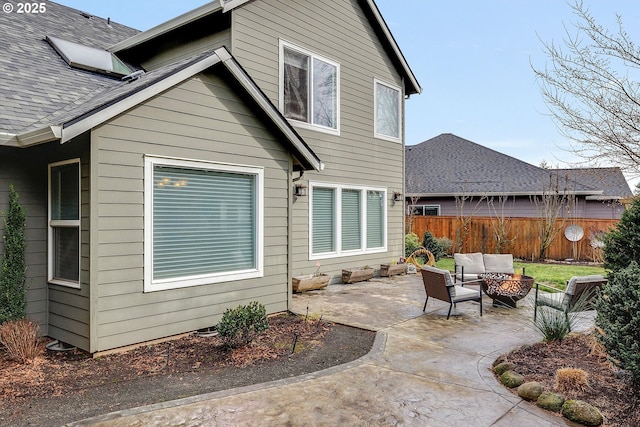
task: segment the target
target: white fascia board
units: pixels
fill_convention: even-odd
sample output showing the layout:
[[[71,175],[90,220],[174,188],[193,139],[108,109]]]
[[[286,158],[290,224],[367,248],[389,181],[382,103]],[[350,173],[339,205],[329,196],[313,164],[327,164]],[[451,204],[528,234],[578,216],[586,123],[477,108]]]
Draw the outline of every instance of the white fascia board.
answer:
[[[12,134],[0,133],[0,145],[19,147],[27,147],[60,139],[62,130],[61,126],[57,125],[50,125],[17,135]]]
[[[221,0],[223,4],[223,13],[225,13],[248,2],[252,0]]]
[[[320,171],[324,169],[324,165],[316,155],[308,148],[297,134],[292,129],[286,120],[266,97],[255,85],[248,75],[242,69],[236,62],[230,53],[224,47],[215,50],[215,52],[225,66],[242,86],[259,105],[276,125],[282,131],[297,150],[316,171]]]
[[[156,37],[171,31],[184,25],[221,10],[222,9],[221,0],[215,0],[163,23],[148,30],[137,34],[106,49],[114,53],[127,49],[145,42]]]
[[[68,126],[62,128],[61,143],[64,143],[81,134],[134,107],[156,95],[177,85],[191,77],[203,71],[220,62],[220,58],[213,53],[212,55],[198,62],[143,89],[138,92],[119,101],[103,109],[99,110]]]
[[[421,94],[422,89],[418,81],[401,51],[392,34],[374,1],[375,0],[366,0],[368,5],[375,17],[383,32],[394,52],[396,57],[402,66],[406,75],[415,89],[417,94]]]

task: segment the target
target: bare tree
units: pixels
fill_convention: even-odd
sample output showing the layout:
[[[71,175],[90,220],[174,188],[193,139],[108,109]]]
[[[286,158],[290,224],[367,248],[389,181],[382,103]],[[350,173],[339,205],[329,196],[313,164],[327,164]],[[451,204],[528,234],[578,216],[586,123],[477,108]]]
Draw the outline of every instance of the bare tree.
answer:
[[[566,174],[564,178],[562,183],[558,173],[551,172],[549,175],[549,181],[543,184],[542,193],[538,196],[531,196],[532,199],[537,209],[539,218],[539,245],[538,259],[542,260],[546,257],[547,251],[557,236],[563,228],[569,216],[571,207],[574,206],[573,200],[574,196],[569,187],[569,180]]]
[[[491,197],[487,199],[490,214],[492,218],[491,224],[494,237],[496,241],[496,253],[507,253],[515,239],[516,238],[511,237],[511,221],[507,214],[507,204],[509,200],[509,195],[500,195],[496,197]],[[515,203],[515,196],[512,200],[512,207]]]
[[[640,87],[638,76],[640,69],[640,49],[624,30],[621,16],[617,14],[617,32],[612,32],[597,23],[581,0],[576,0],[571,6],[578,20],[574,25],[577,34],[572,35],[567,28],[563,48],[552,41],[543,43],[548,62],[543,69],[533,68],[540,84],[542,94],[558,127],[569,138],[576,143],[571,150],[587,162],[598,163],[612,163],[618,165],[627,172],[638,173],[640,164]]]
[[[481,203],[485,200],[485,196],[481,195],[478,199],[474,201],[474,197],[466,193],[463,188],[462,194],[455,196],[456,214],[457,225],[456,232],[456,242],[457,252],[462,252],[464,245],[471,230],[471,221],[481,207]]]

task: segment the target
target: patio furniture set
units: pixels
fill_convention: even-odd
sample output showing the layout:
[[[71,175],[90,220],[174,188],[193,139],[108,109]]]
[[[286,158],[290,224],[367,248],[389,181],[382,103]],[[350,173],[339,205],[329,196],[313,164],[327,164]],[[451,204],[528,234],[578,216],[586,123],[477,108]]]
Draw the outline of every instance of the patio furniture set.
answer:
[[[479,303],[480,315],[482,317],[482,291],[492,299],[494,306],[515,308],[517,301],[525,297],[531,291],[535,279],[524,274],[515,274],[513,264],[513,257],[509,254],[490,254],[475,253],[471,254],[454,254],[454,269],[453,274],[447,270],[425,265],[421,270],[426,296],[423,312],[430,297],[450,303],[447,319],[449,319],[452,309],[457,303],[471,301]],[[607,281],[602,275],[574,276],[567,283],[567,289],[563,291],[544,285],[554,292],[544,292],[540,289],[541,285],[535,282],[534,319],[536,319],[539,306],[545,306],[562,311],[568,316],[569,311],[579,304],[581,309],[588,309],[592,299]],[[473,288],[467,286],[478,286]]]

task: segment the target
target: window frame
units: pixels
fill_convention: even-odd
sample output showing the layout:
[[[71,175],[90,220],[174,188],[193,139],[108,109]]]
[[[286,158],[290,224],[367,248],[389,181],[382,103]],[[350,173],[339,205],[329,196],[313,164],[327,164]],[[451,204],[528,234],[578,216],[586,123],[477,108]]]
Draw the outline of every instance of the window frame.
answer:
[[[408,208],[408,214],[411,215],[413,211],[414,210],[419,208],[422,212],[421,214],[413,213],[414,216],[441,216],[441,205],[431,204],[429,205],[409,205]],[[435,209],[436,211],[436,215],[425,215],[425,210],[427,209]]]
[[[319,182],[313,182],[309,181],[309,188],[309,260],[315,260],[386,252],[388,241],[388,203],[387,196],[388,192],[386,188]],[[314,188],[323,188],[334,189],[334,220],[333,241],[335,246],[334,250],[330,252],[318,253],[313,253],[313,196]],[[342,250],[342,190],[355,190],[360,192],[360,220],[361,228],[360,232],[361,246],[359,249],[347,250]],[[367,248],[367,231],[368,227],[367,218],[367,191],[381,192],[384,204],[382,210],[383,217],[382,232],[384,243],[382,247]]]
[[[213,162],[198,160],[145,155],[144,162],[144,198],[145,202],[144,215],[144,292],[150,292],[204,285],[255,278],[264,277],[264,167]],[[256,267],[249,269],[196,275],[165,279],[153,280],[153,212],[154,170],[156,165],[187,169],[234,173],[255,176],[255,198],[256,214],[255,225],[256,241],[255,245]]]
[[[47,247],[47,279],[48,283],[77,289],[81,288],[81,279],[82,269],[81,265],[82,253],[82,234],[81,225],[82,185],[81,160],[77,158],[65,160],[48,164],[48,192],[47,215],[47,234],[48,238]],[[54,168],[71,164],[76,164],[78,171],[78,205],[77,220],[52,220],[52,172]],[[55,253],[54,246],[54,228],[77,228],[78,232],[78,276],[77,281],[55,278],[54,275],[54,257]]]
[[[340,119],[340,65],[338,62],[328,59],[309,50],[297,46],[280,38],[279,43],[279,109],[282,115],[286,117],[285,113],[284,96],[284,78],[285,74],[284,70],[285,48],[310,57],[309,84],[311,98],[307,100],[309,115],[309,122],[298,120],[291,118],[286,118],[289,122],[297,127],[303,128],[335,135],[340,135],[341,120]],[[336,127],[334,128],[313,123],[313,94],[312,90],[313,74],[313,60],[315,59],[330,64],[336,68]]]
[[[388,83],[374,77],[373,91],[374,93],[374,102],[373,106],[374,114],[374,137],[380,139],[400,143],[402,142],[403,132],[402,119],[403,115],[402,106],[402,92],[401,87]],[[391,136],[380,133],[377,128],[378,116],[377,102],[378,100],[378,92],[377,90],[379,84],[397,92],[398,94],[398,130],[397,128],[398,137]]]

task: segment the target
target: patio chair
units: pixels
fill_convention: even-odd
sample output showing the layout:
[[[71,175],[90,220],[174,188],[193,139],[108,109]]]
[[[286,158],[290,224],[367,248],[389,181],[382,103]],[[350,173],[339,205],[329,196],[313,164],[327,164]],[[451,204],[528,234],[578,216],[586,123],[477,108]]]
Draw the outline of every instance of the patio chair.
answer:
[[[423,309],[425,312],[429,296],[449,303],[450,305],[446,319],[449,319],[453,306],[460,302],[473,301],[479,302],[480,312],[480,316],[482,316],[482,291],[480,286],[477,290],[462,287],[466,284],[478,284],[474,282],[481,282],[481,279],[462,282],[458,285],[454,284],[450,272],[446,270],[439,269],[435,267],[423,266],[421,270],[426,296],[425,303]]]
[[[590,309],[592,306],[592,301],[600,289],[608,281],[601,275],[593,275],[591,276],[574,276],[567,282],[567,286],[565,291],[546,285],[535,283],[534,320],[537,318],[537,310],[538,306],[546,306],[563,312],[568,319],[568,314],[578,303],[580,309]],[[539,286],[544,286],[555,291],[551,293],[544,293],[539,291]]]

